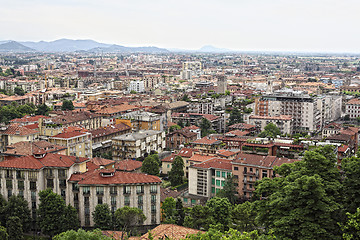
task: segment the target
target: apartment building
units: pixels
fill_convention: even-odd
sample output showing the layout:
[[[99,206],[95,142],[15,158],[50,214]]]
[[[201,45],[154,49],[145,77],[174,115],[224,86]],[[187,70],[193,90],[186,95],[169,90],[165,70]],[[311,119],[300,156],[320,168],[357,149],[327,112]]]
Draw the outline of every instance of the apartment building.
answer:
[[[81,226],[88,227],[92,227],[94,223],[91,215],[97,204],[107,203],[115,213],[116,209],[126,206],[141,208],[147,218],[143,225],[160,224],[160,185],[161,181],[158,177],[139,173],[121,172],[110,169],[99,169],[88,171],[86,165],[89,159],[79,157],[48,153],[39,153],[41,154],[30,155],[0,162],[0,193],[7,199],[14,194],[22,196],[28,201],[34,218],[36,215],[36,211],[39,204],[39,192],[48,188],[51,188],[56,193],[62,196],[66,202],[77,209]]]
[[[275,156],[264,156],[260,155],[239,153],[236,159],[232,161],[232,173],[236,180],[236,184],[239,196],[243,196],[247,198],[251,198],[253,194],[255,183],[257,181],[267,177],[272,178],[276,176],[273,170],[274,166],[279,166],[285,163],[291,163],[297,161],[297,160],[285,158],[279,158]]]
[[[145,131],[141,131],[134,133],[130,133],[119,136],[112,139],[113,160],[134,159],[141,157],[143,157],[146,153],[149,154],[153,151],[160,153],[164,150],[166,146],[165,137],[165,132],[152,130],[147,130]]]
[[[227,177],[232,174],[232,165],[231,160],[224,159],[218,158],[214,158],[198,164],[195,164],[189,167],[189,196],[194,195],[203,198],[207,200],[216,195],[223,187],[225,183]]]
[[[86,174],[73,174],[68,181],[71,186],[69,189],[71,197],[69,199],[69,203],[78,210],[80,221],[82,226],[93,226],[94,224],[92,214],[97,204],[108,204],[114,213],[117,209],[125,206],[134,207],[141,209],[146,217],[144,225],[160,224],[160,185],[161,181],[159,177],[140,173],[134,173],[117,171],[114,169],[99,169]]]
[[[144,81],[137,80],[135,81],[131,81],[129,85],[128,90],[129,92],[134,91],[138,93],[141,93],[145,91],[145,88]]]
[[[4,148],[5,146],[13,144],[24,141],[28,141],[30,142],[38,139],[39,135],[39,131],[38,130],[29,128],[25,126],[21,126],[20,124],[10,124],[12,125],[5,126],[0,130],[0,134],[3,136],[2,138],[4,142],[3,143]]]
[[[312,133],[320,130],[322,125],[322,117],[320,109],[319,111],[317,100],[307,95],[300,91],[286,90],[287,91],[276,92],[272,94],[262,96],[255,101],[255,115],[264,116],[271,116],[271,117],[283,115],[290,115],[293,119],[293,133],[299,132],[303,132]]]
[[[197,137],[197,133],[192,132],[188,130],[184,130],[182,129],[180,130],[174,131],[167,134],[166,137],[166,147],[170,149],[179,149],[180,147],[190,143],[198,139]]]
[[[193,148],[199,150],[200,153],[209,154],[216,154],[216,151],[220,149],[222,146],[222,141],[217,139],[206,136],[204,137],[196,140],[190,143],[192,144]]]
[[[36,214],[36,210],[39,204],[39,192],[48,188],[50,188],[56,193],[60,195],[69,203],[70,197],[70,190],[67,181],[74,172],[86,172],[86,166],[87,158],[80,158],[73,156],[49,153],[43,153],[41,152],[37,154],[24,156],[0,162],[0,184],[1,182],[0,193],[5,199],[9,199],[13,195],[19,195],[29,202],[29,208],[32,210],[33,218]]]
[[[358,98],[354,98],[350,100],[345,104],[345,114],[349,116],[351,120],[352,119],[355,119],[359,117],[360,117],[360,99]]]
[[[87,132],[77,131],[71,131],[73,132],[68,132],[60,133],[54,136],[52,136],[48,138],[50,143],[65,147],[67,148],[67,150],[66,154],[70,156],[84,157],[88,158],[92,158],[92,146],[91,133]]]
[[[116,121],[117,122],[121,122],[121,120],[129,120],[131,124],[133,131],[148,130],[155,130],[159,131],[164,127],[160,125],[163,123],[160,120],[160,115],[154,113],[143,111],[134,111],[132,112],[126,113],[120,116]]]
[[[90,131],[92,138],[92,148],[93,154],[98,153],[103,153],[107,152],[112,151],[112,138],[131,132],[131,127],[123,123],[118,123],[120,124],[111,125]]]
[[[293,120],[292,116],[288,115],[272,116],[261,116],[253,115],[249,117],[249,124],[255,125],[258,132],[259,131],[260,132],[264,130],[264,129],[269,123],[273,123],[274,124],[278,127],[282,134],[292,134],[293,130]]]

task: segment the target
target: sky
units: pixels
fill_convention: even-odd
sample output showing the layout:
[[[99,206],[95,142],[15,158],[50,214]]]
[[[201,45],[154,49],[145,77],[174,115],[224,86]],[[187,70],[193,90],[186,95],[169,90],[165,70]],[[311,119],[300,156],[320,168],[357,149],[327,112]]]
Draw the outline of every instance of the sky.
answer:
[[[131,46],[154,46],[166,48],[193,49],[198,49],[205,45],[244,51],[288,51],[311,52],[345,52],[360,53],[360,33],[359,29],[360,17],[360,1],[354,0],[220,0],[104,0],[0,0],[0,40],[31,41],[51,41],[62,38],[77,39],[91,39],[99,42]]]

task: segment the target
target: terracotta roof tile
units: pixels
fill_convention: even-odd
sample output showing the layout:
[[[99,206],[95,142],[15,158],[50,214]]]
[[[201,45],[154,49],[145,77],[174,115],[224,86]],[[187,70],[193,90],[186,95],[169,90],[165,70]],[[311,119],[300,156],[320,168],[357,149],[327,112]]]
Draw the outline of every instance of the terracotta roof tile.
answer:
[[[20,126],[19,124],[10,124],[7,129],[1,132],[4,135],[19,135],[23,136],[32,135],[39,133],[37,130],[35,130]]]
[[[232,165],[231,160],[224,159],[218,158],[212,158],[214,159],[210,159],[198,164],[192,165],[192,167],[197,168],[202,168],[207,169],[211,168],[216,169],[232,170]]]
[[[216,157],[213,156],[210,156],[197,154],[195,154],[188,160],[191,161],[202,162]]]
[[[185,239],[186,236],[190,234],[205,233],[202,231],[198,230],[184,227],[176,225],[170,224],[161,224],[155,228],[150,231],[151,232],[154,239],[166,239],[168,238],[176,240]],[[140,237],[141,240],[144,239],[148,239],[148,237],[149,233],[147,233]]]
[[[119,161],[115,164],[115,168],[116,170],[125,171],[134,171],[141,168],[142,167],[142,163],[143,162],[134,160],[128,159],[127,160],[123,160]]]

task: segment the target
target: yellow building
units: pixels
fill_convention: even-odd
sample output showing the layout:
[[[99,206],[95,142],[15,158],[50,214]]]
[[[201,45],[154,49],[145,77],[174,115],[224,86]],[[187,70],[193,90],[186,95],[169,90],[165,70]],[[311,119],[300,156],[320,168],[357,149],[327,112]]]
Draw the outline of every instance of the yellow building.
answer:
[[[5,137],[3,137],[4,143],[4,147],[8,145],[9,145],[24,141],[33,141],[37,139],[39,135],[39,131],[37,130],[28,128],[24,126],[20,126],[19,124],[13,124],[3,128],[5,129],[1,131],[1,135]]]
[[[74,131],[73,132],[69,132],[61,133],[51,137],[49,137],[49,142],[58,145],[62,146],[67,147],[67,151],[66,155],[73,156],[81,157],[92,158],[92,148],[91,133],[86,132]]]
[[[161,130],[160,116],[157,114],[148,112],[140,111],[133,111],[135,112],[130,112],[125,114],[120,117],[120,119],[116,119],[116,123],[118,123],[122,122],[128,125],[129,125],[129,121],[131,124],[131,128],[132,126],[133,131],[148,130],[153,130],[157,131]]]

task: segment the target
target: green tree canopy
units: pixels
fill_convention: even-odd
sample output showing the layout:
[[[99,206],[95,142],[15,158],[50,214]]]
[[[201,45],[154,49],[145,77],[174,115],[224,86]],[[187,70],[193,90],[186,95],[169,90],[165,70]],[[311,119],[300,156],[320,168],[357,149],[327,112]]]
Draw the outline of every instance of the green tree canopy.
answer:
[[[174,131],[179,130],[182,128],[178,125],[174,125],[169,128],[169,132],[173,132]]]
[[[37,115],[49,116],[48,115],[51,109],[45,104],[42,104],[37,106],[37,110],[35,112],[36,116]]]
[[[269,123],[266,127],[265,125],[264,131],[262,131],[259,135],[259,137],[269,137],[274,138],[278,136],[276,135],[281,135],[281,131],[280,130],[275,124],[271,123]]]
[[[14,93],[17,95],[21,96],[25,95],[25,91],[20,87],[15,87],[14,89]]]
[[[92,213],[93,215],[93,219],[95,223],[95,227],[103,230],[107,230],[111,228],[111,224],[112,218],[110,208],[107,204],[98,204],[95,208],[94,212]]]
[[[72,101],[70,100],[63,100],[62,107],[60,108],[64,111],[69,110],[74,110],[74,106]]]
[[[230,228],[233,228],[241,232],[250,232],[257,229],[256,218],[257,214],[255,208],[254,203],[248,201],[242,204],[238,204],[233,207],[231,213],[231,221]]]
[[[183,183],[184,171],[184,162],[181,156],[176,156],[174,160],[173,159],[172,167],[169,173],[169,179],[171,183],[172,186],[177,186]]]
[[[223,198],[227,198],[230,202],[231,204],[235,204],[238,199],[237,195],[238,193],[235,185],[236,181],[235,177],[229,174],[226,179],[223,188],[215,195],[218,197]]]
[[[21,196],[14,195],[10,197],[8,203],[7,201],[7,205],[4,206],[5,219],[9,219],[12,217],[16,217],[20,219],[20,223],[22,227],[24,232],[28,231],[30,229],[31,221],[31,215],[30,210],[28,206],[28,202]]]
[[[176,223],[176,203],[175,199],[171,197],[167,197],[163,202],[161,207],[163,223],[172,224]]]
[[[0,227],[0,239],[4,240],[8,240],[9,238],[9,234],[7,233],[7,229],[5,227],[1,226]]]
[[[141,170],[144,174],[145,173],[152,175],[158,175],[160,170],[159,164],[157,160],[151,155],[145,158],[142,164]]]
[[[185,213],[182,201],[180,198],[177,198],[176,201],[176,211],[177,215],[176,224],[182,226],[184,223]]]
[[[134,207],[130,207],[127,206],[120,208],[115,211],[115,219],[117,223],[117,225],[126,230],[130,227],[141,225],[146,219],[146,218],[141,209]]]
[[[239,109],[235,108],[230,112],[229,123],[230,126],[237,123],[242,123],[243,121],[243,116]]]
[[[357,209],[360,205],[360,158],[356,156],[352,156],[354,157],[343,159],[341,163],[341,167],[344,172],[343,186],[344,206],[347,212],[354,213],[355,213]]]
[[[343,239],[347,240],[351,240],[360,239],[360,208],[357,208],[356,212],[354,214],[348,213],[346,213],[347,217],[347,220],[345,224],[343,225],[342,226],[343,235]]]
[[[203,137],[209,135],[211,132],[211,123],[208,119],[204,118],[203,118],[200,124],[201,132],[201,136]]]
[[[292,164],[284,164],[274,170],[282,177],[271,179],[267,178],[258,182],[255,191],[256,195],[260,200],[256,201],[257,219],[267,229],[272,229],[277,237],[281,239],[338,239],[340,234],[338,222],[340,222],[342,203],[340,192],[341,188],[340,179],[340,174],[335,164],[337,160],[333,150],[332,146],[325,146],[314,150],[306,152],[303,160]]]
[[[57,235],[52,239],[56,240],[112,240],[113,238],[103,235],[100,229],[96,229],[92,231],[86,231],[82,229],[78,229],[77,231],[71,230],[69,230],[65,232],[63,232]]]
[[[12,216],[7,219],[7,226],[6,224],[7,230],[7,234],[8,232],[9,239],[14,240],[23,240],[23,226],[21,222],[22,222],[20,218],[16,216]]]
[[[51,189],[47,189],[39,192],[40,202],[38,210],[38,221],[42,232],[50,236],[53,236],[60,233],[71,229],[75,229],[78,227],[79,223],[77,215],[76,210],[70,206],[66,206],[65,202],[61,196],[55,193]]]

